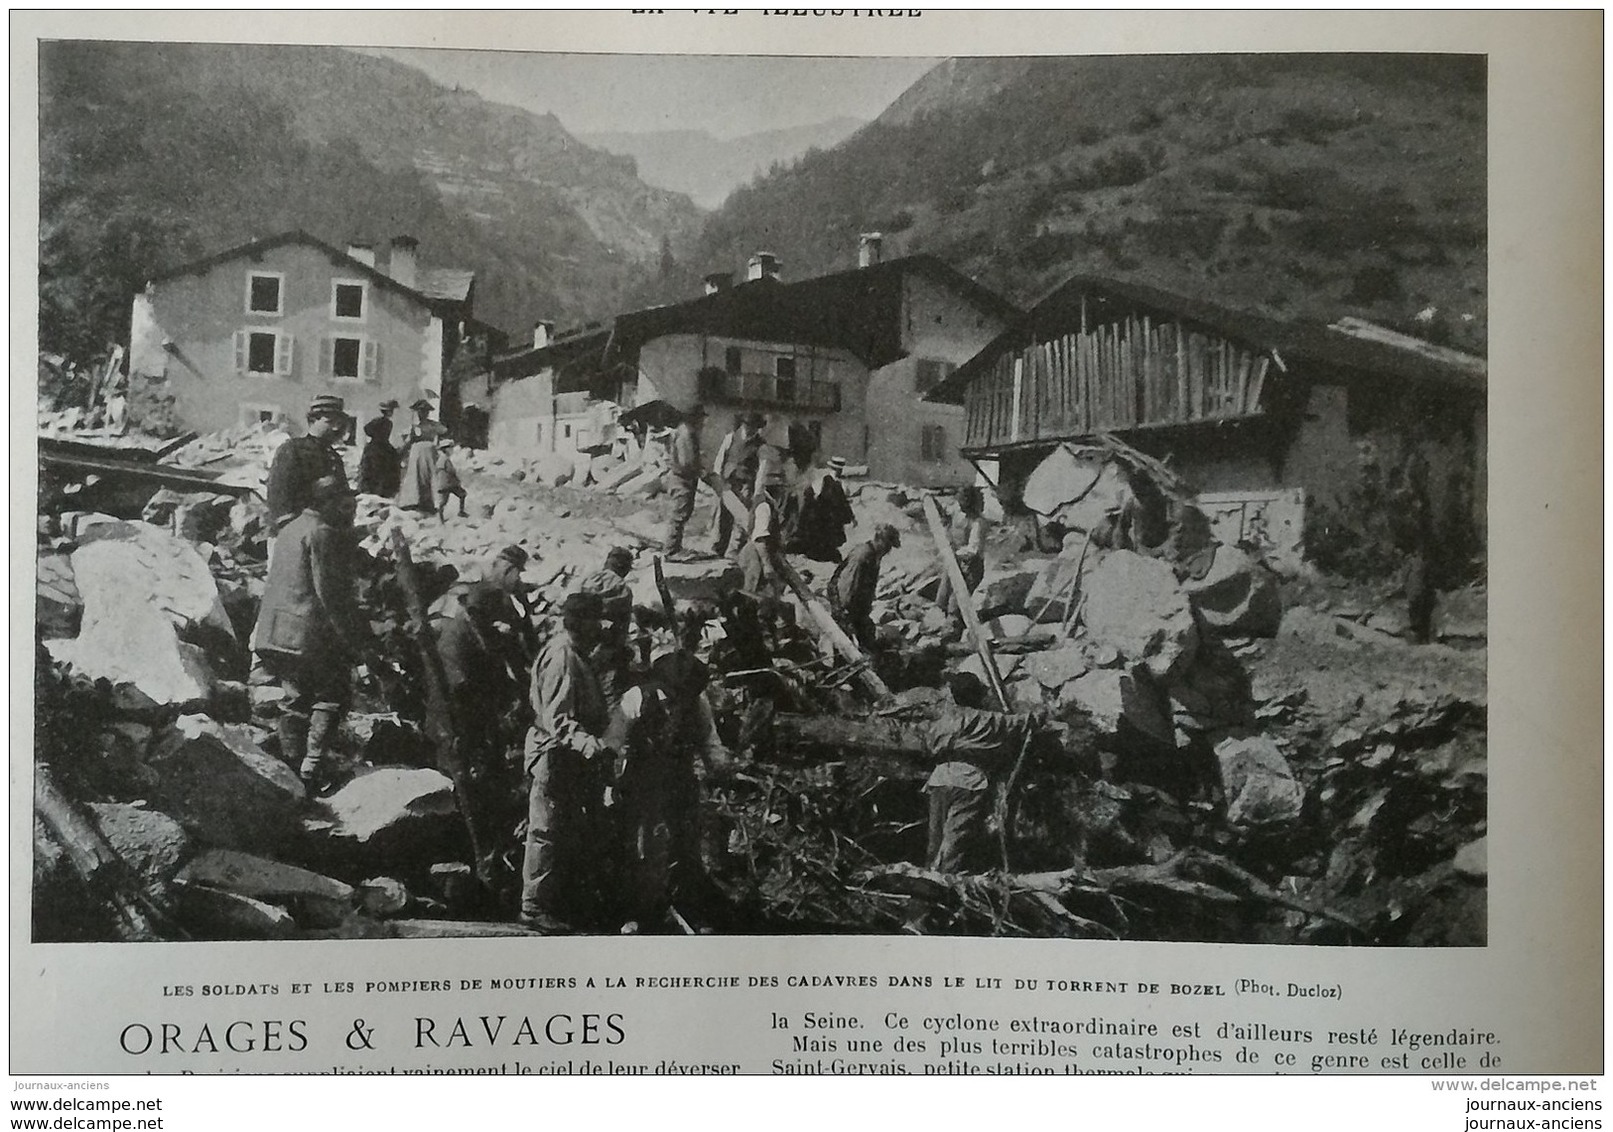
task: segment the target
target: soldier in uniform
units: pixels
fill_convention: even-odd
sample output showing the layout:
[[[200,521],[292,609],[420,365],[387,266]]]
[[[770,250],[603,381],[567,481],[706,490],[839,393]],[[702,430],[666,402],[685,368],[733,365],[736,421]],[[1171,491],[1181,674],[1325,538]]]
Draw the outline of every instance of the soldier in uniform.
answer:
[[[336,478],[345,489],[347,483],[344,465],[336,447],[348,424],[343,399],[322,393],[312,399],[306,417],[306,435],[288,439],[276,451],[269,470],[266,487],[266,501],[269,514],[269,534],[273,536],[311,505],[314,483],[327,477]]]
[[[689,410],[672,437],[670,466],[667,474],[673,509],[669,521],[664,549],[668,559],[681,559],[686,557],[683,545],[684,530],[693,512],[698,481],[701,473],[701,430],[706,413],[704,407],[698,404]]]

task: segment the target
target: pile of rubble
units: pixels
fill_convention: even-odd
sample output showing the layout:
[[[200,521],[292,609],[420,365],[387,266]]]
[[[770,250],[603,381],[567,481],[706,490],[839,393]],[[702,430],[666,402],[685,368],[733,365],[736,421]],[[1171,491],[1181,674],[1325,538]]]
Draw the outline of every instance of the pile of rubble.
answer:
[[[1278,578],[1254,551],[1193,536],[1192,497],[1164,472],[1150,470],[1180,538],[1157,546],[1107,533],[1082,508],[1125,485],[1103,464],[1079,498],[1054,498],[1038,527],[1000,525],[973,605],[989,645],[960,640],[934,599],[941,574],[919,491],[849,480],[858,542],[884,522],[903,531],[902,546],[885,559],[874,619],[887,646],[872,663],[894,695],[876,702],[817,637],[806,609],[768,639],[767,676],[743,658],[724,608],[739,580],[726,559],[664,565],[673,598],[713,603],[706,648],[721,679],[711,692],[720,732],[737,763],[707,783],[702,842],[706,868],[730,906],[725,925],[736,931],[905,931],[1352,943],[1482,943],[1485,797],[1484,655],[1480,647],[1415,646],[1315,599],[1317,581]],[[452,785],[423,735],[419,695],[364,684],[340,742],[350,777],[334,794],[310,798],[259,722],[273,694],[252,684],[245,644],[263,588],[262,505],[250,497],[162,490],[136,515],[53,514],[40,534],[35,937],[43,939],[519,934],[511,913],[478,891]],[[357,520],[379,639],[407,673],[416,633],[395,592],[395,539],[407,545],[439,618],[454,611],[457,587],[509,544],[529,552],[525,575],[540,617],[615,544],[653,552],[667,513],[654,458],[510,459],[462,452],[471,515],[441,521],[362,496]],[[1063,756],[1025,766],[995,818],[1002,868],[966,878],[923,871],[927,755],[909,724],[943,708],[965,677],[1063,725]],[[278,436],[262,428],[198,439],[168,458],[177,466],[218,470],[235,486],[260,486]],[[628,578],[639,606],[660,605],[647,552]],[[1037,537],[1068,530],[1057,553],[1037,552]],[[828,571],[802,562],[805,585],[821,591]],[[784,694],[753,695],[758,678],[783,686]]]

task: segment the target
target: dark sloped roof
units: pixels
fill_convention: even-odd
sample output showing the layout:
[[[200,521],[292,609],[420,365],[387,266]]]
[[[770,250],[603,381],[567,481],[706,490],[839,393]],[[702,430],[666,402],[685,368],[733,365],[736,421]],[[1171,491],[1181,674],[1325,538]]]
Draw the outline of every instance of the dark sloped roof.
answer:
[[[921,275],[957,292],[1000,319],[1018,318],[1018,308],[934,256],[917,255],[794,282],[766,279],[750,281],[686,301],[624,313],[597,330],[567,336],[541,348],[530,348],[499,358],[498,371],[513,377],[574,359],[578,351],[599,347],[603,361],[613,360],[654,339],[671,334],[694,333],[844,348],[875,369],[903,357],[902,336],[903,279],[909,274]]]
[[[961,404],[970,381],[989,370],[1004,351],[1079,328],[1083,298],[1089,302],[1088,316],[1104,319],[1113,313],[1140,311],[1179,319],[1251,348],[1275,353],[1285,363],[1295,361],[1317,363],[1348,370],[1461,386],[1482,391],[1486,381],[1484,360],[1449,350],[1417,350],[1340,331],[1321,324],[1285,321],[1144,284],[1095,275],[1077,275],[1060,284],[973,358],[951,374],[928,394],[926,399]]]
[[[248,242],[152,276],[149,281],[156,283],[209,270],[218,265],[239,258],[255,256],[276,248],[296,244],[313,247],[347,270],[351,270],[377,285],[412,298],[428,306],[435,307],[447,302],[463,301],[469,292],[475,273],[451,269],[426,269],[419,272],[421,287],[409,287],[370,265],[349,255],[344,251],[302,230],[294,230]],[[433,284],[443,283],[450,289],[458,285],[460,276],[464,276],[464,295],[435,294],[426,289],[429,281]]]

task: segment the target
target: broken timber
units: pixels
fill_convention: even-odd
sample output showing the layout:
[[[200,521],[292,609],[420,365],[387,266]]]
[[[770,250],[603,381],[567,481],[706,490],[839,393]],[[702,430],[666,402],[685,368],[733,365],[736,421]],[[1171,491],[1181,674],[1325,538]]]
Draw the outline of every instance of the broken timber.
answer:
[[[173,467],[156,463],[154,455],[138,456],[85,443],[39,437],[39,460],[41,471],[53,471],[71,476],[98,475],[111,479],[122,479],[149,483],[182,492],[204,492],[242,496],[253,494],[252,488],[220,481],[217,473]]]
[[[958,606],[988,679],[989,685],[1001,711],[1011,710],[1007,692],[989,644],[973,605],[972,592],[965,580],[953,550],[937,505],[931,495],[924,495],[923,508],[943,566],[956,597]]]
[[[873,670],[868,656],[837,622],[828,608],[808,591],[799,575],[781,555],[774,554],[773,563],[792,592],[817,623],[822,633],[841,656],[850,663],[858,664],[857,678],[870,693],[879,699],[886,699],[892,694],[889,688]],[[750,513],[735,495],[713,476],[708,485],[714,490],[742,530],[747,529],[751,521]]]
[[[420,655],[425,691],[425,714],[423,729],[435,749],[438,768],[452,780],[454,797],[466,825],[478,879],[489,886],[493,881],[492,864],[494,851],[480,827],[468,767],[458,747],[446,677],[429,622],[427,609],[406,541],[400,531],[394,528],[391,533],[392,546],[397,562],[397,574],[411,621],[411,630]]]

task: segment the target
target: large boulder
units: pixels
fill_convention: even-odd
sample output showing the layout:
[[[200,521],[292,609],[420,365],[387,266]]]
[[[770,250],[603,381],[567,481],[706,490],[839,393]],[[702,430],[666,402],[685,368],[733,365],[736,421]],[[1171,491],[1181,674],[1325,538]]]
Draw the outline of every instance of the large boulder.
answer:
[[[315,926],[332,927],[342,923],[355,904],[356,893],[352,886],[321,874],[266,858],[230,850],[206,850],[189,863],[179,875],[180,880],[287,908],[298,921]]]
[[[207,650],[219,657],[238,647],[232,626],[206,562],[188,542],[144,523],[117,523],[97,527],[71,556],[74,581],[83,602],[82,626],[75,640],[47,642],[54,658],[91,679],[106,679],[113,684],[131,684],[157,704],[182,705],[206,700],[212,689],[215,668]]]
[[[461,828],[451,780],[436,770],[421,768],[380,767],[361,773],[322,802],[332,821],[328,833],[331,840],[348,848],[384,853],[407,846],[423,850],[435,846]]]
[[[1228,738],[1215,745],[1214,749],[1227,802],[1227,820],[1232,826],[1247,827],[1269,826],[1291,821],[1299,816],[1304,802],[1304,788],[1296,778],[1285,757],[1273,740],[1263,736],[1246,738]]]
[[[1138,740],[1175,748],[1175,733],[1167,701],[1151,680],[1129,672],[1102,669],[1088,672],[1064,684],[1058,698],[1058,708],[1063,716],[1074,711],[1090,720],[1100,736],[1121,743]]]
[[[151,801],[176,819],[203,845],[273,853],[293,842],[299,833],[299,811],[306,797],[302,783],[287,765],[260,749],[254,728],[218,723],[204,715],[184,716],[158,738],[147,760],[156,775]]]
[[[1164,681],[1184,671],[1192,664],[1198,645],[1198,633],[1188,596],[1180,586],[1173,570],[1164,562],[1129,551],[1109,551],[1084,577],[1085,607],[1083,622],[1094,644],[1112,646],[1130,664],[1145,666],[1151,675]]]
[[[1203,578],[1185,580],[1183,586],[1202,624],[1219,636],[1242,637],[1274,637],[1282,619],[1282,604],[1277,575],[1241,550],[1227,545],[1215,547],[1213,562]]]
[[[141,803],[92,803],[87,804],[102,835],[129,867],[148,884],[161,888],[173,880],[192,851],[191,840],[176,820]]]
[[[1026,600],[1039,575],[1038,569],[1023,567],[989,569],[974,594],[974,603],[977,614],[984,620],[1004,614],[1025,614]]]

